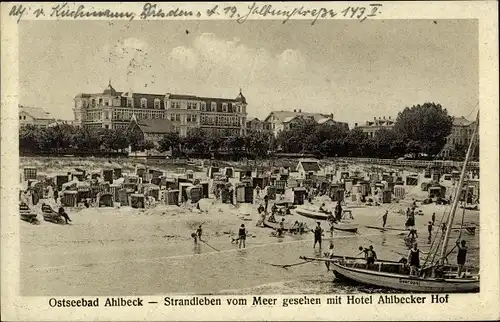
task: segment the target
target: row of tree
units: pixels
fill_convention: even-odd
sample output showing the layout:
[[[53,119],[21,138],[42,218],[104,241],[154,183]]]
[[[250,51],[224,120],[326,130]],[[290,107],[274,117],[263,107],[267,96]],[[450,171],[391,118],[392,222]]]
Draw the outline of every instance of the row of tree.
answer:
[[[271,152],[296,153],[306,153],[326,157],[334,156],[388,158],[400,157],[407,154],[437,156],[446,143],[446,138],[451,132],[453,119],[439,104],[427,103],[403,109],[398,115],[394,127],[379,129],[372,138],[358,128],[348,130],[335,124],[319,124],[310,120],[300,120],[291,128],[281,132],[275,137],[269,133],[250,131],[244,136],[223,137],[209,134],[200,129],[195,129],[187,133],[187,137],[181,137],[176,133],[168,133],[156,144],[144,140],[143,136],[136,132],[105,129],[90,129],[64,125],[46,128],[40,128],[32,126],[25,126],[20,129],[20,153],[66,153],[74,151],[93,153],[122,151],[130,147],[132,151],[141,151],[154,148],[160,151],[172,151],[173,155],[185,153],[193,155],[204,155],[225,152],[257,158],[267,158]],[[466,150],[465,146],[458,146],[451,153],[452,157],[463,158]]]

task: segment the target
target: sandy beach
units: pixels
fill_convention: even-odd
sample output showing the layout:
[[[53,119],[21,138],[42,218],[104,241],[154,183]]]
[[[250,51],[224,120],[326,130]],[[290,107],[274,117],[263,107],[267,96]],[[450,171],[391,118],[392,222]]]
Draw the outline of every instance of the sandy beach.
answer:
[[[300,262],[299,256],[321,256],[320,250],[312,248],[312,232],[301,236],[288,234],[283,238],[273,237],[271,229],[256,227],[258,203],[233,205],[223,204],[212,199],[204,199],[200,201],[201,211],[191,207],[158,205],[148,209],[134,209],[130,207],[70,209],[68,212],[73,222],[69,225],[58,225],[43,221],[39,226],[21,222],[21,294],[26,295],[103,295],[187,293],[210,294],[253,292],[274,293],[296,292],[300,289],[305,292],[328,292],[337,291],[332,273],[319,263],[311,263],[286,269],[270,265],[275,264],[283,265]],[[405,203],[393,204],[369,207],[349,205],[360,228],[357,234],[335,231],[334,238],[336,253],[351,256],[356,255],[358,246],[374,245],[379,258],[398,260],[407,253],[401,232],[369,229],[364,225],[381,226],[381,217],[385,210],[389,210],[387,226],[404,227],[405,216],[395,212],[406,207]],[[425,253],[427,240],[426,224],[435,211],[438,223],[446,206],[426,205],[420,207],[425,216],[416,216],[420,247]],[[245,250],[239,250],[231,240],[243,222],[250,233]],[[190,235],[200,224],[203,228],[203,240],[208,242],[195,245]],[[306,222],[309,227],[314,227],[315,221],[295,214],[285,216],[287,224],[298,220]],[[479,211],[467,211],[465,221],[479,223]],[[462,234],[472,248],[478,245],[479,235],[478,231],[474,236]],[[326,232],[322,251],[326,251],[331,235]],[[319,206],[320,202],[326,201],[328,207],[334,203],[320,198],[310,207]],[[477,251],[469,256],[471,261],[477,261]],[[461,214],[454,221],[460,225]],[[355,290],[348,286],[344,291]],[[327,229],[327,224],[323,221],[322,226]],[[459,233],[454,232],[452,241]]]

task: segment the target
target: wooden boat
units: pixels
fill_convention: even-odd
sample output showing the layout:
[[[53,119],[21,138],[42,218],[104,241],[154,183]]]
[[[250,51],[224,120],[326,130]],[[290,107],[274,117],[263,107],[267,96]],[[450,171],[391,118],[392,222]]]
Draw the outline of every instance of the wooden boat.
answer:
[[[408,267],[401,263],[385,263],[381,261],[377,261],[368,269],[365,264],[355,260],[345,260],[332,261],[332,269],[337,277],[353,280],[359,283],[394,289],[409,292],[449,293],[456,292],[473,292],[479,290],[479,276],[467,275],[461,278],[456,278],[456,273],[449,271],[439,278],[435,277],[426,277],[410,276]]]
[[[407,228],[403,228],[389,227],[390,226],[386,227],[373,226],[365,225],[366,228],[377,229],[383,231],[389,230],[396,231],[408,231],[408,229]]]
[[[332,268],[336,276],[368,285],[399,290],[409,292],[424,292],[435,293],[442,292],[446,293],[457,292],[473,292],[479,290],[480,282],[479,273],[467,271],[459,277],[452,266],[445,265],[446,258],[449,254],[447,250],[456,210],[460,200],[461,189],[456,189],[451,210],[447,219],[446,230],[438,261],[422,268],[417,276],[410,276],[407,265],[403,264],[393,264],[389,263],[385,264],[378,260],[372,265],[362,264],[357,261],[348,259],[332,262]],[[464,180],[467,164],[471,154],[474,138],[477,133],[478,119],[471,139],[457,187],[462,187]],[[438,246],[431,253],[437,255]]]
[[[341,223],[335,223],[333,224],[333,228],[336,230],[349,232],[356,233],[358,229],[357,225],[355,224],[345,223],[339,222]]]
[[[326,214],[309,210],[301,208],[297,208],[296,211],[298,214],[311,219],[318,220],[327,220],[329,216],[330,215]],[[348,232],[356,233],[358,229],[358,225],[350,223],[343,222],[333,223],[333,228],[336,230]]]
[[[269,222],[266,218],[263,222],[264,227],[271,228],[276,230],[280,228],[280,226],[279,222],[273,223],[275,222]],[[290,231],[292,227],[293,226],[285,222],[284,227],[284,231]]]
[[[327,220],[329,216],[328,214],[314,211],[309,210],[302,208],[296,208],[295,210],[298,214],[311,219],[318,220]]]

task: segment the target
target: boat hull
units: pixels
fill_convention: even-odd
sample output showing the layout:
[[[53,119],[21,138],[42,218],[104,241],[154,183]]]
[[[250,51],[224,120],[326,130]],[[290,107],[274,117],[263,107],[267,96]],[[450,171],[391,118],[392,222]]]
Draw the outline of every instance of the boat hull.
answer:
[[[409,292],[438,293],[458,293],[477,292],[479,289],[479,280],[475,279],[447,279],[425,278],[412,277],[407,275],[386,273],[359,268],[349,267],[337,262],[332,262],[332,268],[336,276],[337,276],[363,284]]]
[[[296,211],[299,215],[316,220],[326,220],[328,219],[328,215],[326,214],[315,212],[303,209],[296,209]]]
[[[296,210],[297,214],[298,214],[311,219],[318,220],[325,220],[329,219],[327,214],[318,213],[313,211],[302,209],[298,209]],[[356,233],[358,229],[357,225],[353,224],[343,223],[334,223],[332,227],[336,230],[348,232]]]

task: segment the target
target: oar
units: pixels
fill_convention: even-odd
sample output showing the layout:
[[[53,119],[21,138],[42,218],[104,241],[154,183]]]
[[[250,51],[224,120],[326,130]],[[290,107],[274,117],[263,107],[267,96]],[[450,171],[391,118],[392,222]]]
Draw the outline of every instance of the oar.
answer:
[[[200,239],[200,241],[202,241],[204,243],[208,246],[217,251],[221,251],[217,249],[212,246],[203,240]]]
[[[261,261],[262,263],[273,266],[278,267],[280,267],[286,269],[289,267],[301,265],[312,262],[312,260],[305,260],[307,261],[291,264],[284,264],[286,265],[276,264],[268,263]]]

